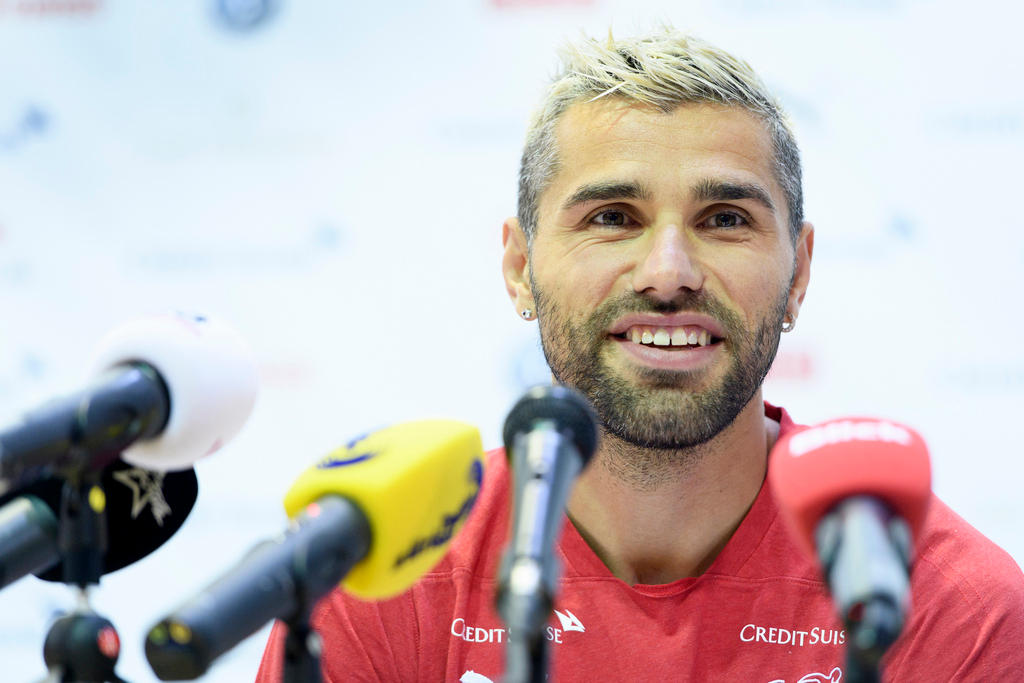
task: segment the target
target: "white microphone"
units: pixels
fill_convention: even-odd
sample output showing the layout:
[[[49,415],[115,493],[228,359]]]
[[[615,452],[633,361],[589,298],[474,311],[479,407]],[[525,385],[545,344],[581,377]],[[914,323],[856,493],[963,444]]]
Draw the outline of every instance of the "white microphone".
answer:
[[[137,320],[115,328],[101,340],[91,365],[98,372],[133,362],[142,362],[154,368],[166,386],[170,401],[169,417],[163,429],[153,437],[135,442],[121,456],[125,461],[147,469],[161,471],[186,469],[198,460],[217,451],[240,431],[253,410],[258,392],[258,376],[252,352],[243,339],[230,327],[217,319],[206,316],[176,312]]]
[[[91,365],[98,376],[84,390],[49,402],[25,416],[20,423],[0,429],[0,490],[25,485],[62,469],[102,469],[121,456],[127,462],[154,471],[186,470],[197,460],[218,450],[240,430],[253,408],[257,391],[257,373],[251,352],[235,332],[221,322],[202,316],[177,313],[140,319],[118,327],[101,340]]]

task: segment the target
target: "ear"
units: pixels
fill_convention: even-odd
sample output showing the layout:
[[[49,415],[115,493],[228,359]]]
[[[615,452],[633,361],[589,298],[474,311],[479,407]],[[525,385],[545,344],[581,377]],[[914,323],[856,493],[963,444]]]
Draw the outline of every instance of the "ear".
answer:
[[[529,253],[525,234],[517,218],[511,217],[504,222],[502,229],[502,240],[504,249],[502,263],[502,270],[507,292],[518,314],[525,309],[535,309],[535,304],[530,286],[529,265]]]
[[[810,266],[813,254],[814,240],[814,228],[812,224],[804,221],[795,246],[795,264],[794,277],[789,293],[787,310],[796,318],[805,296],[810,276]]]

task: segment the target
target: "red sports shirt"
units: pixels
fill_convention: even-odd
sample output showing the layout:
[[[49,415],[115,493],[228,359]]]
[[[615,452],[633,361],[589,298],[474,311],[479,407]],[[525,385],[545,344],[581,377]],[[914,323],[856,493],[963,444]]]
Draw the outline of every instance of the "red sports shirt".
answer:
[[[565,569],[554,611],[546,631],[552,681],[667,681],[769,683],[817,683],[843,680],[845,635],[816,569],[789,537],[766,482],[742,524],[705,574],[664,585],[628,585],[611,574],[567,519],[556,551]],[[490,453],[483,487],[475,509],[444,560],[405,594],[381,603],[365,603],[336,590],[318,605],[313,622],[324,638],[323,671],[326,682],[375,681],[442,683],[499,683],[504,667],[504,628],[494,606],[495,576],[507,538],[510,510],[509,474],[503,451]],[[1013,560],[939,501],[933,498],[911,577],[912,609],[904,634],[887,656],[883,679],[892,683],[966,681],[1024,681],[1024,576]],[[276,624],[257,677],[260,682],[281,681],[283,626]],[[795,427],[785,411],[766,404],[766,415],[780,422],[782,435]]]

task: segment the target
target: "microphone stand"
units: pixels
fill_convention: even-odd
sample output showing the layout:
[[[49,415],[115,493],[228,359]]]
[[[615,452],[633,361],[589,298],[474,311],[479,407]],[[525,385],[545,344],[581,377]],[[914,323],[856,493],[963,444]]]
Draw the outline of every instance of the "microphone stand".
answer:
[[[45,662],[49,672],[44,680],[48,683],[127,683],[114,672],[120,648],[118,635],[111,622],[93,611],[88,603],[86,590],[79,590],[79,607],[75,612],[61,617],[52,626],[47,634],[43,649]]]
[[[506,663],[507,669],[502,683],[542,683],[547,680],[547,673],[548,669],[546,640],[542,637],[527,638],[517,638],[510,633],[506,651]]]
[[[320,660],[322,650],[322,641],[320,636],[311,626],[310,621],[311,609],[301,609],[297,615],[286,622],[287,634],[284,646],[283,683],[322,683]]]
[[[101,485],[101,471],[97,470],[74,471],[66,476],[62,491],[58,537],[58,546],[63,564],[63,582],[84,589],[90,585],[97,585],[102,575],[104,557],[107,547],[107,531],[105,514],[106,498]]]
[[[58,536],[58,546],[63,563],[63,582],[76,590],[79,604],[75,610],[59,618],[51,627],[44,642],[43,655],[49,674],[45,680],[57,683],[126,683],[113,671],[121,649],[118,634],[110,621],[96,613],[88,602],[88,586],[98,584],[103,570],[103,561],[107,546],[107,532],[105,514],[105,495],[100,485],[102,470],[83,468],[67,472],[62,490]]]
[[[366,548],[358,551],[338,545],[331,535],[321,536],[321,542],[304,543],[293,558],[292,589],[296,601],[294,611],[284,622],[288,629],[285,645],[283,668],[283,683],[322,683],[320,663],[322,648],[321,636],[311,627],[311,616],[316,604],[334,589],[360,557],[365,556]],[[329,502],[325,499],[315,506],[315,513],[309,507],[307,522],[315,520],[344,520],[346,524],[366,524],[365,518],[350,501],[339,497]]]
[[[846,678],[851,683],[878,683],[882,680],[881,661],[883,656],[898,637],[902,626],[901,611],[889,600],[884,597],[876,597],[861,605],[856,619],[848,618],[845,625],[848,635],[846,654],[847,672]]]
[[[846,647],[847,670],[844,680],[850,683],[878,683],[881,679],[881,664],[883,657],[900,635],[904,622],[905,605],[909,591],[908,568],[911,564],[912,544],[909,527],[900,518],[892,516],[880,502],[865,496],[857,496],[845,500],[834,513],[821,520],[815,532],[819,555],[829,588],[838,607],[847,634]]]
[[[509,630],[506,648],[506,670],[503,683],[541,683],[546,680],[548,670],[547,647],[543,629],[552,608],[551,592],[545,588],[542,576],[544,572],[543,564],[530,557],[525,557],[512,561],[502,585],[497,603],[501,614]]]

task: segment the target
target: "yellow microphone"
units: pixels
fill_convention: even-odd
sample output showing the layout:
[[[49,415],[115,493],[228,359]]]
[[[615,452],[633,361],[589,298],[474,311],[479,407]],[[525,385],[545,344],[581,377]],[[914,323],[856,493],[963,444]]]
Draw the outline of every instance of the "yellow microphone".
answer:
[[[383,599],[403,592],[442,558],[452,537],[466,519],[481,485],[483,466],[481,438],[476,428],[455,421],[425,420],[398,425],[366,435],[333,452],[298,478],[285,496],[284,505],[289,517],[295,517],[307,506],[325,496],[341,495],[359,507],[368,520],[372,540],[368,553],[343,579],[342,588],[363,599]]]
[[[218,657],[275,618],[291,622],[300,621],[320,599],[338,585],[362,599],[383,599],[403,592],[442,558],[451,539],[463,525],[479,493],[483,475],[483,448],[477,428],[449,420],[426,420],[391,426],[355,439],[330,454],[300,476],[285,496],[284,507],[294,524],[283,536],[256,545],[236,566],[149,630],[145,646],[147,659],[160,680],[191,680],[203,675]]]

